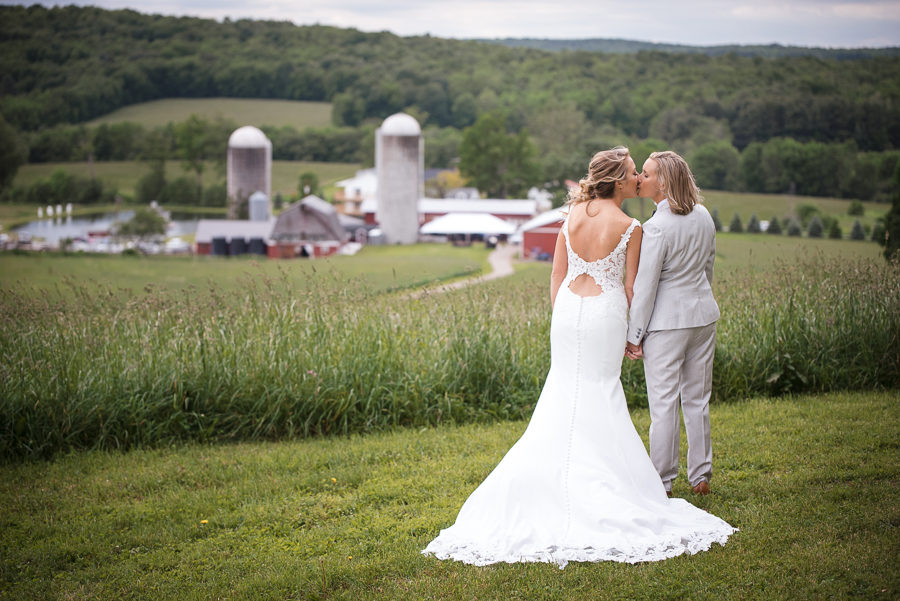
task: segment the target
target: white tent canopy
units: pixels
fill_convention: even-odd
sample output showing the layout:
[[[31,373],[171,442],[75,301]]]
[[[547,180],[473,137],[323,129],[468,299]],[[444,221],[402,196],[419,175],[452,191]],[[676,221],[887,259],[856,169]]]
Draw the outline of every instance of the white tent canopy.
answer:
[[[419,229],[421,234],[443,235],[460,234],[513,234],[517,228],[512,224],[488,213],[449,213],[426,224]]]
[[[553,209],[540,214],[523,224],[518,228],[518,232],[522,233],[562,222],[566,218],[565,209],[562,207]]]

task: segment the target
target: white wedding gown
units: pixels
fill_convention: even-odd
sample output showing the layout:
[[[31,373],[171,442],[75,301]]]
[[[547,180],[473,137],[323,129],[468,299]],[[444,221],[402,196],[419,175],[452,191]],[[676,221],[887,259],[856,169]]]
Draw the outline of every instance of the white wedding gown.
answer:
[[[670,499],[631,420],[620,380],[627,322],[627,303],[623,283],[626,245],[638,221],[634,220],[611,255],[592,264],[580,259],[568,243],[567,219],[563,226],[568,250],[568,271],[557,295],[551,323],[551,368],[526,432],[464,504],[454,525],[442,531],[422,552],[443,559],[452,559],[479,566],[500,562],[555,562],[562,568],[570,561],[613,561],[633,563],[658,560],[709,549],[713,541],[723,545],[735,529],[724,521],[680,499]],[[568,286],[582,272],[591,275],[604,291],[599,296],[579,297]]]

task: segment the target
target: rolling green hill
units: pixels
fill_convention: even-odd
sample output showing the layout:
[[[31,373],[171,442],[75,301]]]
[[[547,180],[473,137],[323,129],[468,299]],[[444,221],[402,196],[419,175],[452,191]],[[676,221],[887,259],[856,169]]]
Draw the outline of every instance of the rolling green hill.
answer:
[[[233,120],[241,125],[264,126],[289,126],[300,130],[310,127],[328,127],[331,123],[331,104],[326,102],[267,99],[210,98],[176,98],[158,100],[130,105],[89,121],[86,125],[93,126],[117,123],[128,121],[148,127],[159,126],[186,120],[192,114],[209,118],[220,117]]]

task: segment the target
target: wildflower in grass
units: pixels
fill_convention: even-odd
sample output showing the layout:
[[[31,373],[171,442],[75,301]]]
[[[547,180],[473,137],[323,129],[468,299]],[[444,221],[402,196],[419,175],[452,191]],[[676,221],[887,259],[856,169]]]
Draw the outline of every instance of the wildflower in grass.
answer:
[[[204,525],[207,524],[208,524],[208,520],[204,520],[206,519],[200,521],[200,523]]]
[[[332,477],[331,479],[332,483],[336,483],[337,482],[336,478]]]

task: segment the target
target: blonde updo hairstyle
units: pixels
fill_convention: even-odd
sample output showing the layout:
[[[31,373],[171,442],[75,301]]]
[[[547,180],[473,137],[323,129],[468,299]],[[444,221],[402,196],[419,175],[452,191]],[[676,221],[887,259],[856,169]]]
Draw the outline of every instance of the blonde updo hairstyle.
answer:
[[[703,198],[687,163],[681,156],[674,152],[668,151],[650,153],[649,159],[655,160],[657,167],[657,176],[668,201],[670,210],[677,215],[686,215],[693,211],[694,206],[702,202]]]
[[[598,199],[605,199],[614,197],[616,183],[627,178],[629,171],[628,159],[630,155],[627,147],[620,146],[607,150],[599,152],[592,157],[587,175],[579,181],[579,186],[570,190],[566,206],[569,210],[576,205]]]

